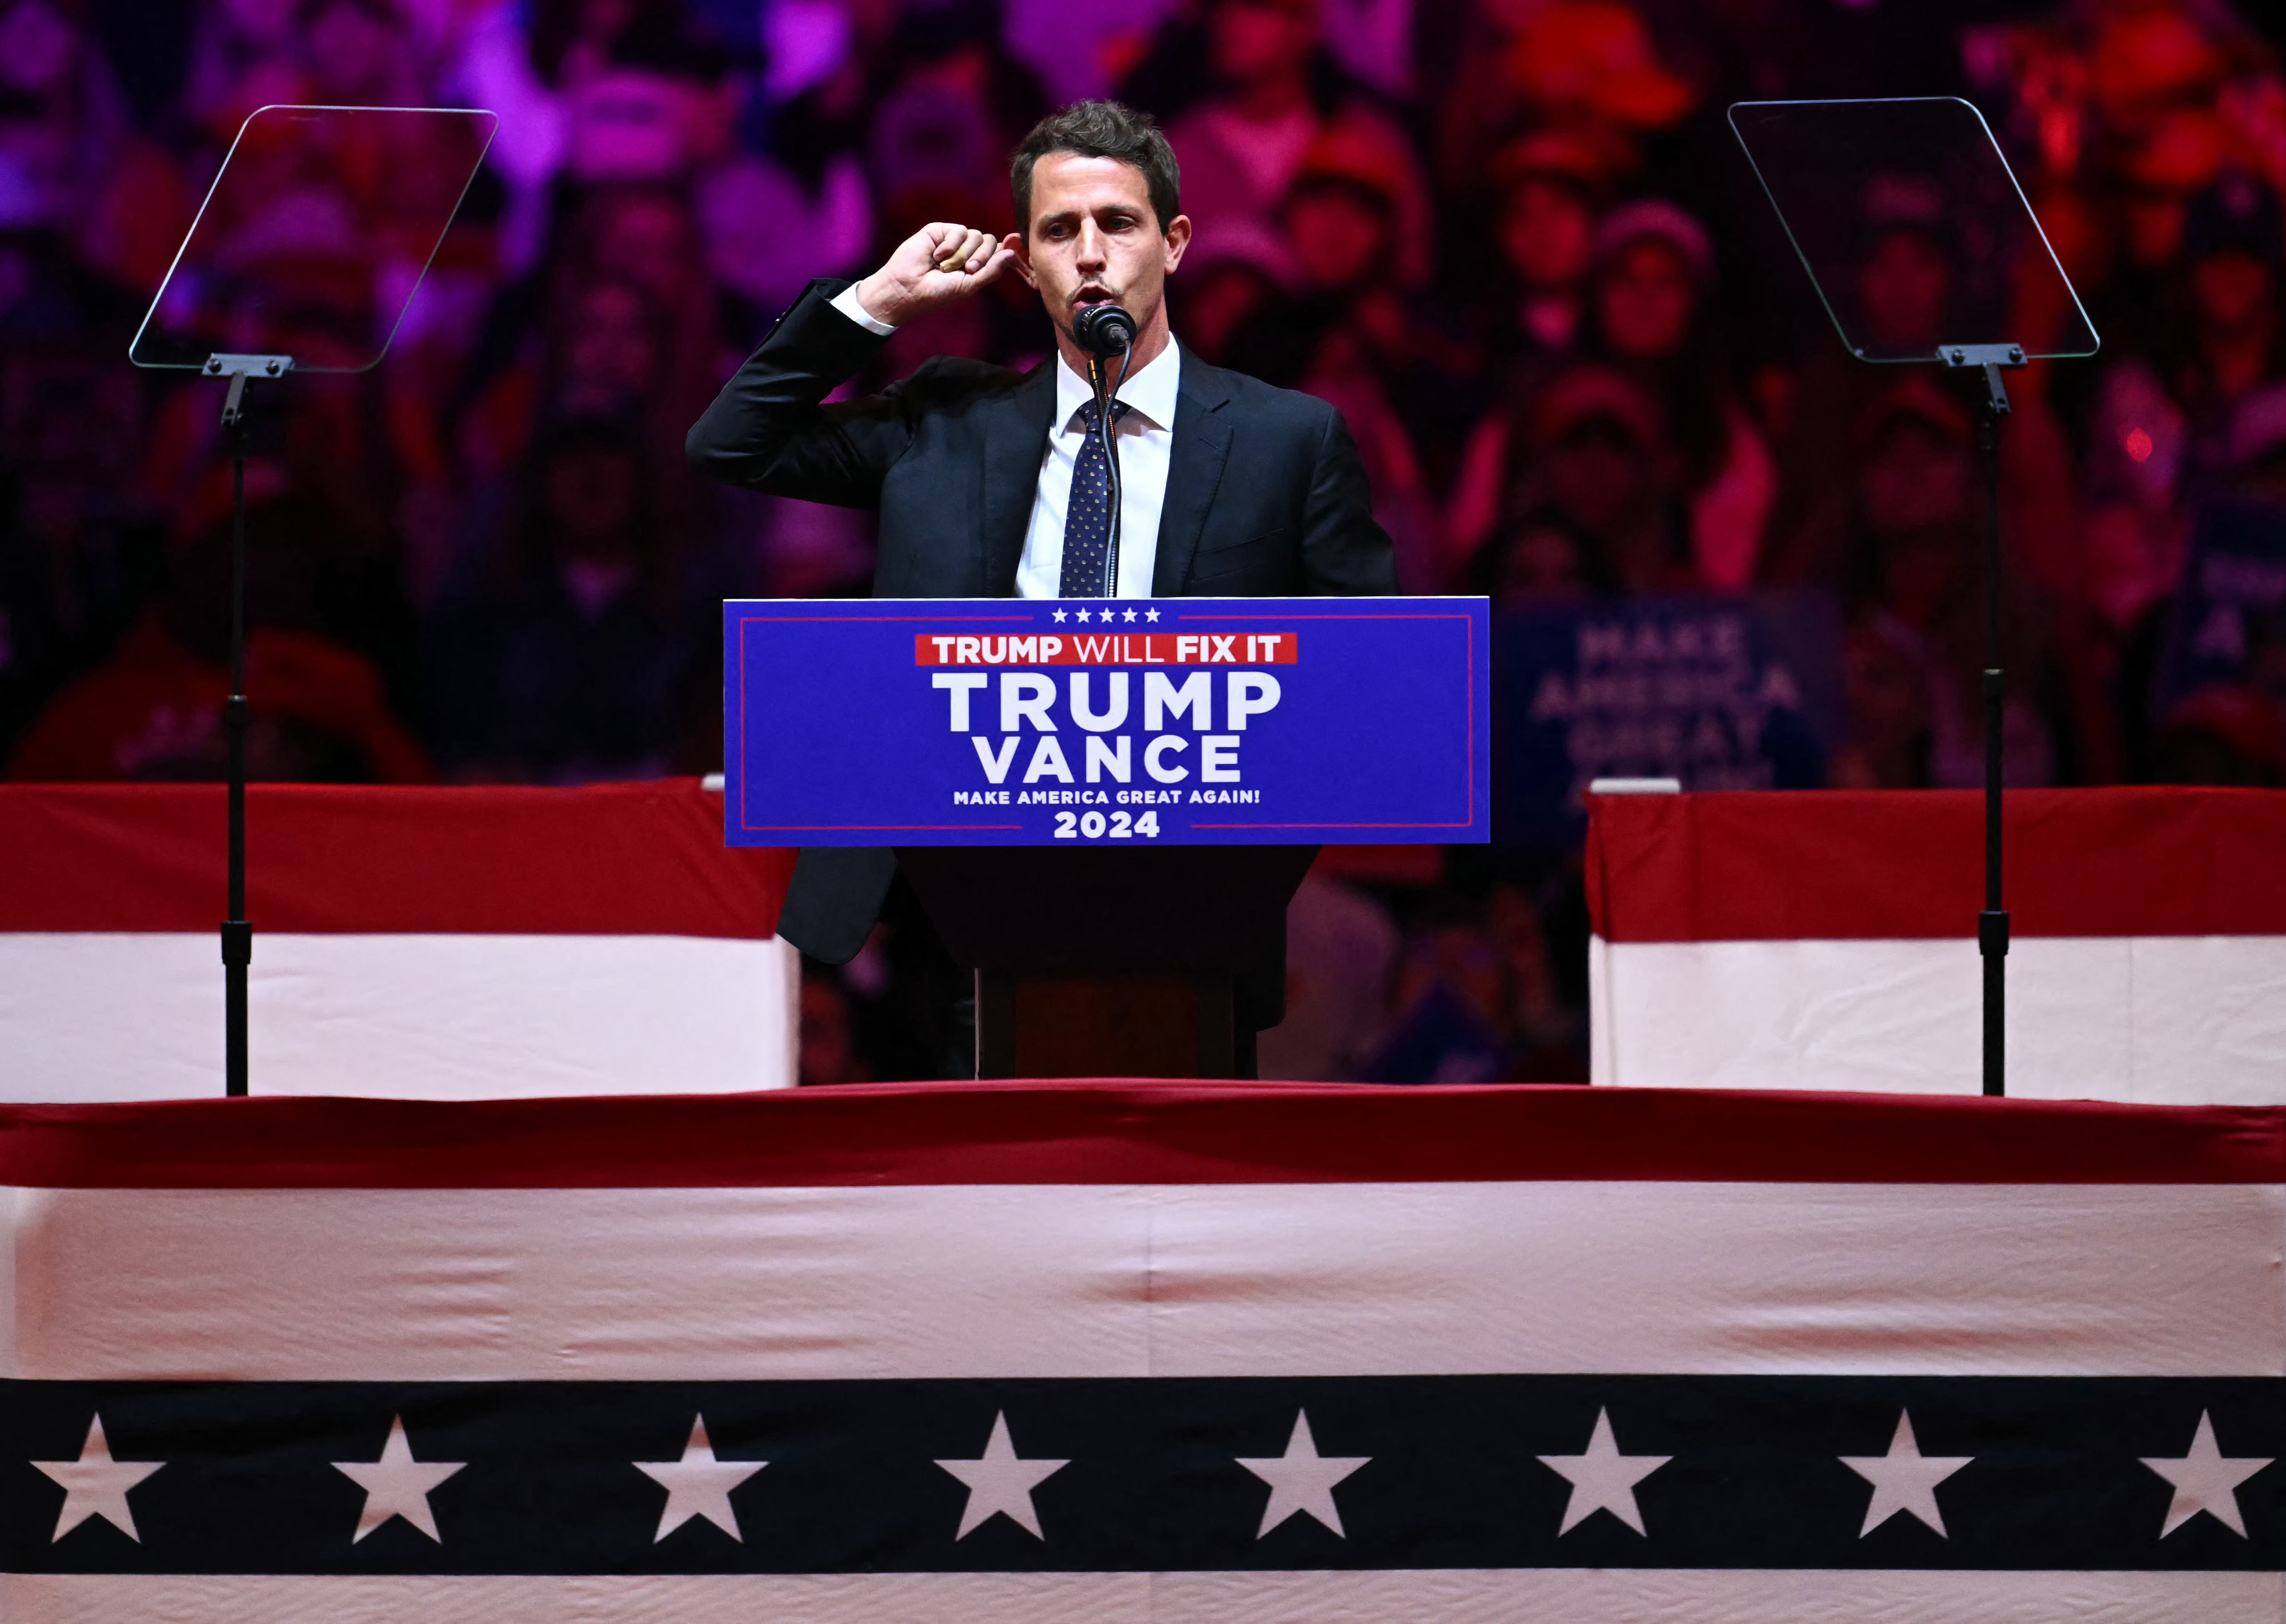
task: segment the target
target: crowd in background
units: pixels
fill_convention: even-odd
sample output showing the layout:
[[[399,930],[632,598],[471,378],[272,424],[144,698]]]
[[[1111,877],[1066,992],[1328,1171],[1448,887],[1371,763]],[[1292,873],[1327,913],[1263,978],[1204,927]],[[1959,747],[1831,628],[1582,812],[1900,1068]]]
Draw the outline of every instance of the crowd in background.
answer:
[[[1825,771],[1841,786],[1967,785],[1979,781],[1982,492],[1971,406],[1934,370],[1863,367],[1841,349],[1723,117],[1739,99],[1959,94],[1989,116],[2103,342],[2099,358],[2015,373],[2005,455],[2012,781],[2286,784],[2286,611],[2245,624],[2231,681],[2161,697],[2153,676],[2200,525],[2221,508],[2286,527],[2286,110],[2276,14],[2211,0],[0,0],[0,758],[18,780],[219,777],[230,487],[214,386],[127,366],[128,342],[240,122],[263,104],[486,106],[499,135],[381,368],[256,391],[248,493],[255,775],[318,781],[572,783],[716,769],[721,759],[720,599],[864,593],[869,517],[706,485],[683,463],[685,427],[812,276],[858,273],[928,220],[1010,228],[1006,153],[1038,115],[1071,97],[1114,93],[1169,130],[1197,238],[1171,293],[1178,339],[1196,355],[1336,402],[1361,445],[1407,592],[1485,591],[1503,605],[1806,586],[1841,605],[1846,721]],[[1264,1040],[1265,1075],[1424,1079],[1582,1076],[1585,923],[1572,853],[1427,849],[1333,853],[1295,905],[1289,1021]],[[956,1073],[941,950],[903,896],[863,955],[805,982],[804,1075],[811,1081]],[[1939,340],[1958,243],[1943,201],[1899,183],[1845,200],[1864,247],[1860,319],[1907,350]],[[863,388],[948,352],[1029,366],[1049,351],[1037,301],[1013,279],[898,330]]]

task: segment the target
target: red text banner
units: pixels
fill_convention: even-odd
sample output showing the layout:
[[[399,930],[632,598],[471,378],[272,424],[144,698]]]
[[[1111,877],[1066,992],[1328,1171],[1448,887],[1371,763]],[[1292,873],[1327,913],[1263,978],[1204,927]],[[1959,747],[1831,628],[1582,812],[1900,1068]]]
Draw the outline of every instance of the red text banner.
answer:
[[[1293,665],[1298,663],[1298,633],[1289,631],[1192,634],[1166,632],[1050,633],[1024,635],[1000,635],[919,634],[915,636],[915,663],[918,666],[1226,666]]]

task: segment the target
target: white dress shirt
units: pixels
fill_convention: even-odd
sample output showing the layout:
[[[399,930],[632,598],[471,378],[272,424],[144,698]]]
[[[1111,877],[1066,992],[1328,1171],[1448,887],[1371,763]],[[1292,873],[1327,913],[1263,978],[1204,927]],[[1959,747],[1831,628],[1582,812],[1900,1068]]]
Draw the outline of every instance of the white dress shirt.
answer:
[[[1166,493],[1180,374],[1180,351],[1171,338],[1164,350],[1150,362],[1132,371],[1116,394],[1131,409],[1116,423],[1122,487],[1118,596],[1139,597],[1151,595],[1161,516]],[[1016,579],[1018,596],[1059,597],[1063,546],[1074,467],[1085,438],[1080,412],[1093,397],[1092,385],[1059,353],[1055,364],[1056,406]],[[895,328],[871,317],[857,301],[853,285],[832,300],[834,308],[874,333],[887,335]]]

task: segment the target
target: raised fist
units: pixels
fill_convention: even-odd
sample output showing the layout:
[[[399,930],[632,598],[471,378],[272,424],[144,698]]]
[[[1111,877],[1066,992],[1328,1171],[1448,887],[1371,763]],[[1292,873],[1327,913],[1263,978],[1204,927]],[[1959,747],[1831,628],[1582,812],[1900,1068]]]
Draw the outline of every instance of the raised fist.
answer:
[[[900,244],[881,268],[855,285],[857,303],[877,320],[896,327],[940,304],[971,295],[999,275],[1014,256],[1018,240],[1013,233],[997,242],[981,230],[952,223],[930,223]]]

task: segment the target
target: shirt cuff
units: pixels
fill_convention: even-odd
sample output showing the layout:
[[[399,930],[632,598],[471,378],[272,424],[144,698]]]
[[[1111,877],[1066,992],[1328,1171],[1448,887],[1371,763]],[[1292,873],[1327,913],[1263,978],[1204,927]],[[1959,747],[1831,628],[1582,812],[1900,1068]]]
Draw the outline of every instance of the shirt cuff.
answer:
[[[876,335],[887,336],[897,329],[889,324],[879,321],[865,311],[857,298],[856,284],[853,282],[830,301],[833,308]]]

